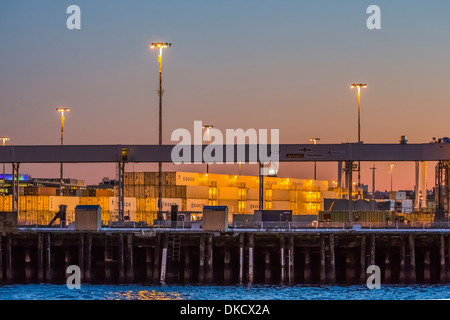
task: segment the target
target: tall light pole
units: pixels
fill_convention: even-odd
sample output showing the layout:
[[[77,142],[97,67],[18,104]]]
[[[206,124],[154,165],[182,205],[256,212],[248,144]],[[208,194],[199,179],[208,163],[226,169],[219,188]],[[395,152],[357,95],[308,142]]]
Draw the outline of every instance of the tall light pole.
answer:
[[[5,192],[5,163],[3,163],[3,167],[2,184],[2,193],[4,196]],[[0,140],[2,140],[3,148],[6,144],[6,140],[7,141],[11,140],[7,137],[0,137]]]
[[[163,94],[162,83],[162,55],[163,49],[171,46],[171,43],[151,43],[150,47],[151,49],[158,48],[159,50],[158,61],[160,65],[159,72],[159,88],[158,92],[159,96],[159,145],[162,146],[162,98]],[[162,214],[162,162],[158,162],[159,170],[159,180],[158,185],[159,189],[158,202],[158,214]]]
[[[61,136],[60,138],[61,144],[62,147],[64,143],[64,122],[65,118],[64,116],[65,112],[69,112],[71,110],[68,108],[56,108],[57,111],[61,113]],[[64,195],[63,194],[63,164],[61,161],[60,168],[60,196]]]
[[[209,133],[211,128],[213,128],[213,125],[203,125],[202,128],[205,129],[206,129],[207,143],[208,146],[210,142],[210,137]],[[209,165],[210,164],[206,163],[206,172],[208,175],[209,171]]]
[[[375,193],[375,171],[377,168],[376,169],[375,165],[374,163],[372,168],[370,168],[372,171],[372,194],[374,197]]]
[[[317,164],[315,160],[314,163],[314,180],[317,180],[316,171],[316,166]],[[319,138],[310,138],[310,141],[313,142],[314,145],[318,143],[316,142],[321,139]]]
[[[393,191],[393,167],[396,165],[392,164],[389,164],[390,168],[391,182],[391,194]]]
[[[361,84],[363,83],[356,84],[356,83],[351,85],[351,88],[357,88],[358,109],[358,143],[361,143],[361,132],[360,113],[360,89],[362,88],[366,88],[367,86],[367,84]],[[358,161],[358,187],[360,187],[361,182],[360,171],[361,173],[360,166],[360,161]]]

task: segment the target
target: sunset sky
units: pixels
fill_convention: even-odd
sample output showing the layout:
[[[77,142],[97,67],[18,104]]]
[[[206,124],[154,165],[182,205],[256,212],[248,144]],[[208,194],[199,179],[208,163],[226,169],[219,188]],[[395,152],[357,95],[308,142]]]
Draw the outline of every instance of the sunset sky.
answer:
[[[189,1],[87,0],[53,1],[0,0],[0,135],[10,137],[13,145],[59,144],[60,116],[55,107],[71,107],[65,123],[65,144],[158,144],[158,70],[157,51],[148,49],[150,42],[172,42],[163,55],[164,95],[163,142],[169,144],[172,131],[178,128],[193,129],[194,120],[201,120],[221,130],[238,128],[280,129],[280,143],[310,143],[310,137],[320,137],[319,143],[353,142],[357,140],[357,107],[356,90],[349,87],[354,82],[368,83],[361,97],[362,139],[365,143],[398,143],[400,135],[407,135],[409,143],[428,143],[432,137],[449,137],[450,101],[450,40],[450,1],[337,1],[197,0]],[[98,183],[103,176],[115,177],[115,166],[102,164],[90,165],[65,165],[65,176],[83,179],[88,183]],[[411,189],[414,181],[414,163],[395,163],[394,189]],[[311,179],[313,164],[281,164],[279,175]],[[59,165],[24,165],[20,171],[36,177],[59,177]],[[370,30],[366,27],[367,7],[374,4],[381,7],[381,30]],[[66,8],[73,3],[81,8],[81,30],[68,30]],[[390,189],[389,163],[377,163],[377,190]],[[336,164],[318,164],[318,179],[336,180]],[[371,185],[371,162],[362,165],[362,182]],[[237,166],[211,166],[211,172],[236,174]],[[157,170],[155,165],[129,164],[127,170]],[[434,181],[434,163],[429,163],[429,189]],[[256,166],[244,166],[243,174],[257,174]],[[182,167],[186,171],[201,171],[205,166]],[[172,166],[164,166],[169,170],[180,170]]]

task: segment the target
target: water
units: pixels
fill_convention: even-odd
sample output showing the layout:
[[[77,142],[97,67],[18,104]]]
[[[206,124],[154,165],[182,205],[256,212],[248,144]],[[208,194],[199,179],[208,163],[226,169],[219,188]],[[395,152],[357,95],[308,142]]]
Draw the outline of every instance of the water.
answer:
[[[380,289],[369,290],[366,286],[359,285],[351,286],[307,286],[303,285],[293,286],[275,286],[269,285],[235,286],[157,285],[153,286],[133,285],[82,285],[80,289],[69,290],[66,285],[34,284],[26,285],[8,285],[0,286],[0,300],[409,300],[450,299],[450,285],[382,285]]]

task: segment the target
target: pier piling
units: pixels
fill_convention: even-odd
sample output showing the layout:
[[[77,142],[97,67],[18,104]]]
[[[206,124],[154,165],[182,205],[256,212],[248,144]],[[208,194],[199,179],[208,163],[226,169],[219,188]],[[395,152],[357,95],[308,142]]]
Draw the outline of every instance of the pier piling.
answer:
[[[159,280],[160,270],[160,251],[161,235],[160,233],[156,233],[155,240],[154,263],[153,274],[153,282],[157,283],[160,279]]]
[[[333,234],[330,234],[329,238],[330,244],[330,268],[329,279],[330,283],[334,284],[336,280],[335,258],[335,238]]]
[[[0,283],[59,283],[67,278],[66,270],[70,264],[79,264],[83,283],[103,282],[108,283],[153,283],[182,281],[186,283],[219,283],[228,285],[234,282],[278,284],[294,285],[298,283],[338,283],[353,284],[366,282],[366,269],[368,264],[378,264],[382,271],[382,283],[446,283],[450,280],[448,258],[450,239],[441,231],[388,232],[384,234],[367,230],[348,232],[336,231],[299,233],[278,231],[265,232],[248,230],[237,233],[230,232],[224,233],[160,230],[154,234],[134,232],[128,229],[108,231],[76,233],[48,230],[37,232],[6,233],[0,237]],[[172,245],[170,241],[174,235],[184,240],[179,242],[178,251],[171,251]],[[178,270],[173,266],[177,262]]]
[[[134,280],[134,264],[133,243],[133,234],[128,232],[127,237],[127,245],[126,258],[127,262],[126,273],[126,278],[127,282],[132,283]]]
[[[289,235],[288,240],[289,240],[288,257],[288,278],[289,284],[293,284],[294,283],[295,275],[294,253],[294,237],[293,235]]]
[[[253,233],[249,233],[248,235],[248,239],[249,243],[248,248],[249,252],[248,257],[248,273],[247,280],[248,278],[248,283],[252,284],[254,281],[254,235]]]
[[[364,283],[366,280],[366,236],[364,235],[361,236],[360,255],[360,283]]]
[[[205,236],[206,235],[202,234],[199,239],[199,265],[198,282],[200,283],[204,282],[205,276]]]
[[[405,249],[406,242],[404,237],[402,236],[400,240],[400,260],[399,281],[400,283],[404,283],[406,278],[406,247]]]
[[[444,235],[441,235],[439,240],[440,244],[439,250],[440,254],[440,281],[441,283],[445,283],[446,281],[446,270],[445,251],[445,240]]]
[[[271,284],[271,266],[270,251],[268,248],[265,252],[265,266],[264,271],[265,279],[265,283],[269,284],[270,282]]]
[[[50,233],[47,233],[45,236],[46,241],[45,242],[45,259],[46,263],[45,270],[45,278],[46,282],[52,282],[52,268],[51,249],[51,237]]]
[[[14,278],[13,280],[14,273],[13,275],[12,253],[12,244],[11,233],[7,233],[6,238],[6,278],[8,283],[9,283],[13,282]]]
[[[304,282],[308,284],[309,282],[310,284],[312,280],[311,277],[311,263],[310,248],[306,247],[303,251],[304,251],[304,257],[305,261],[304,268]]]
[[[326,281],[326,268],[325,249],[325,241],[324,236],[320,236],[320,283],[325,283]]]
[[[231,269],[230,262],[231,264],[230,252],[229,243],[228,245],[227,239],[225,239],[224,248],[224,281],[225,283],[229,283],[231,279]]]
[[[409,235],[409,248],[410,260],[410,264],[409,281],[413,283],[417,282],[416,281],[416,272],[415,253],[415,248],[414,237],[411,233],[411,235]]]
[[[213,236],[212,234],[208,234],[207,239],[207,243],[206,262],[206,269],[205,278],[206,282],[211,283],[213,282]]]

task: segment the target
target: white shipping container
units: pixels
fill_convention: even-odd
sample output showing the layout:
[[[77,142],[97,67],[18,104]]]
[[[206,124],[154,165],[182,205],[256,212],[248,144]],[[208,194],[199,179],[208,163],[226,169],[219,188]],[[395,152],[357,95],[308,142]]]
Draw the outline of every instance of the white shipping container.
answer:
[[[186,199],[208,199],[209,197],[209,187],[207,186],[192,186],[188,185],[187,187],[186,185]]]
[[[290,192],[289,190],[285,190],[273,189],[272,192],[272,199],[274,202],[277,201],[289,201],[290,199]],[[282,210],[284,209],[279,209]]]
[[[235,214],[239,213],[239,201],[237,200],[219,200],[218,203],[219,206],[226,206],[228,207],[228,211],[231,215],[232,217],[232,214]]]
[[[257,188],[247,188],[247,200],[258,200],[259,198],[259,189]]]
[[[217,190],[217,197],[220,201],[220,199],[227,200],[238,200],[239,198],[239,188],[235,187],[218,187]]]
[[[49,210],[55,212],[59,211],[59,205],[67,205],[66,213],[73,213],[75,212],[75,208],[79,203],[79,197],[63,196],[50,196],[49,199]]]
[[[174,205],[178,205],[178,210],[181,211],[182,209],[182,199],[180,198],[162,198],[162,210],[165,211],[171,211],[171,206]],[[157,201],[156,199],[156,207],[157,205],[158,199]],[[156,208],[155,209],[156,211]]]
[[[272,201],[272,210],[290,210],[290,202],[288,201]]]
[[[254,214],[255,209],[256,210],[259,210],[259,201],[248,201],[247,199],[246,204],[246,210],[247,214]]]
[[[186,211],[202,211],[204,206],[208,206],[209,202],[208,200],[202,199],[187,199],[186,202]]]
[[[124,209],[125,213],[132,212],[136,213],[136,198],[130,197],[124,197]],[[109,210],[114,212],[118,212],[119,211],[118,202],[118,197],[109,197]]]
[[[176,172],[176,185],[187,185],[198,186],[199,182],[199,175],[198,173],[180,172]]]

